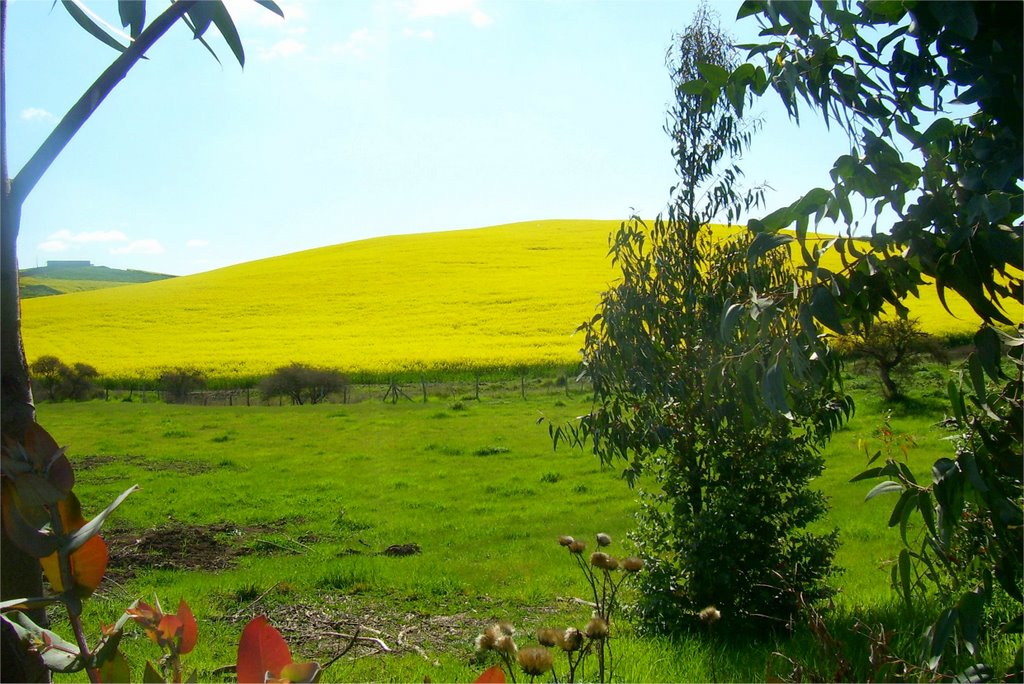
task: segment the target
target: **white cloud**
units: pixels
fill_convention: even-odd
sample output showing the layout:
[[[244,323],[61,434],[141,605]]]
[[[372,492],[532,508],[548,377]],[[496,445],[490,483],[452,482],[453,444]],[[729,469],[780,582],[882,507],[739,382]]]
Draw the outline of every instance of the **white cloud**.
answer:
[[[121,255],[126,254],[146,254],[150,255],[157,254],[161,254],[165,252],[164,246],[157,239],[144,239],[134,241],[123,247],[118,247],[110,250],[111,254]]]
[[[403,37],[408,38],[414,38],[428,41],[433,39],[435,35],[433,31],[428,29],[426,30],[416,30],[409,28],[405,28],[402,33]]]
[[[38,250],[45,252],[60,252],[65,251],[70,248],[71,244],[58,240],[47,240],[38,245]]]
[[[260,51],[260,58],[266,60],[281,58],[287,58],[301,53],[306,50],[306,44],[296,38],[288,37],[277,42],[268,49],[264,49]]]
[[[204,239],[191,239],[186,242],[186,248],[200,248],[208,246],[210,244],[208,240]]]
[[[493,23],[494,19],[480,9],[478,0],[412,0],[408,17],[412,19],[419,19],[437,17],[460,16],[466,16],[474,26],[483,27]]]
[[[28,121],[55,121],[56,117],[51,113],[45,109],[32,107],[21,110],[21,119]]]
[[[124,233],[118,230],[96,231],[85,231],[73,233],[65,228],[52,234],[42,243],[38,247],[41,251],[50,252],[65,251],[76,245],[88,243],[122,242],[128,239]]]
[[[358,59],[365,59],[368,54],[368,50],[377,42],[370,29],[363,27],[352,32],[344,43],[337,43],[329,47],[329,52],[334,55],[341,56],[349,56]]]

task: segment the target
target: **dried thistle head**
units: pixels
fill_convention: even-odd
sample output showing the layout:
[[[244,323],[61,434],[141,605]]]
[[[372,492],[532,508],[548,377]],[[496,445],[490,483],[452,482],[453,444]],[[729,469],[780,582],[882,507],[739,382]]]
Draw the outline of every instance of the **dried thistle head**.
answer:
[[[582,647],[584,639],[583,633],[578,629],[574,627],[566,629],[560,641],[560,645],[563,650],[569,652],[573,652],[578,650]]]
[[[578,555],[582,554],[586,547],[585,543],[575,540],[567,546],[570,553]]]
[[[591,565],[600,569],[612,571],[618,569],[618,561],[614,558],[603,552],[593,552],[590,558]]]
[[[515,628],[510,622],[506,621],[500,621],[494,625],[499,633],[503,635],[512,636],[515,634]]]
[[[553,664],[553,656],[551,652],[542,646],[529,646],[519,652],[517,658],[519,664],[525,673],[533,677],[541,675],[550,670]]]
[[[698,614],[701,621],[707,625],[711,625],[721,619],[721,613],[716,607],[712,605],[701,610]]]
[[[538,642],[543,646],[550,647],[556,646],[560,643],[562,635],[560,631],[552,628],[542,628],[538,630],[537,635]]]
[[[504,634],[499,637],[496,640],[493,648],[500,653],[507,655],[514,655],[517,651],[517,647],[510,635]]]
[[[587,637],[594,640],[601,640],[607,638],[609,633],[609,625],[604,619],[595,616],[590,620],[586,626],[585,631]]]
[[[475,641],[476,650],[479,652],[483,652],[494,649],[496,639],[492,631],[489,629],[486,630],[477,637]]]
[[[608,534],[604,533],[598,533],[596,536],[596,540],[599,547],[603,547],[608,546],[612,543],[612,539]]]
[[[621,562],[621,566],[626,572],[635,573],[643,569],[644,565],[644,561],[638,557],[628,557]]]
[[[574,543],[575,539],[571,536],[565,535],[561,535],[558,539],[558,543],[562,546],[569,546]]]

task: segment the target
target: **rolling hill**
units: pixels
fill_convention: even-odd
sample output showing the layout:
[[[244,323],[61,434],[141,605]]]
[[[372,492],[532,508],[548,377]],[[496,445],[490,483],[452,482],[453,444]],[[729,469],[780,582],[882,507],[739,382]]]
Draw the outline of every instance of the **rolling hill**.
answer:
[[[103,266],[83,265],[79,266],[46,266],[20,270],[19,276],[21,295],[23,299],[122,286],[127,284],[149,282],[171,278],[175,276],[144,271],[115,269]]]
[[[201,274],[115,288],[24,300],[23,327],[28,360],[47,354],[92,364],[103,374],[120,377],[153,376],[161,367],[196,366],[217,377],[256,376],[293,361],[383,375],[399,371],[510,367],[575,363],[582,340],[572,334],[579,323],[593,315],[600,294],[616,276],[607,257],[608,236],[619,221],[551,220],[428,234],[385,237],[337,245],[241,264]],[[944,314],[932,289],[910,305],[930,332],[969,332],[978,325],[963,301],[951,302],[961,321]]]

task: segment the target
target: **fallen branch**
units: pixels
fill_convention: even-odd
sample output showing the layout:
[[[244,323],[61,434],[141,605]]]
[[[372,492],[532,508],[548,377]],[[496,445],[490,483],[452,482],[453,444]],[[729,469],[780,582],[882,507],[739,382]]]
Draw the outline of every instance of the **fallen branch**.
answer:
[[[426,660],[430,660],[424,649],[414,644],[406,644],[404,640],[406,635],[407,634],[415,629],[412,625],[401,630],[396,638],[396,642],[400,647],[412,649]]]
[[[379,649],[384,652],[392,652],[392,649],[381,639],[374,637],[367,637],[359,636],[358,633],[354,635],[350,635],[338,632],[325,632],[323,633],[329,636],[333,636],[349,640],[353,644],[357,642],[373,644]]]

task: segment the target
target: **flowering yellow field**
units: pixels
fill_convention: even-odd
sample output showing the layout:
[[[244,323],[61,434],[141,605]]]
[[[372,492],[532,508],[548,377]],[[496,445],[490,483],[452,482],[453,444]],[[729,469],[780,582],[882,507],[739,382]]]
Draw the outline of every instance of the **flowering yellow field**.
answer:
[[[221,377],[258,375],[293,361],[382,374],[394,371],[574,363],[583,340],[571,334],[579,323],[593,315],[600,294],[615,277],[607,255],[609,233],[618,228],[619,221],[557,220],[512,224],[479,229],[373,239],[307,251],[169,280],[23,301],[23,328],[28,359],[52,353],[66,362],[87,362],[108,376],[152,376],[159,367],[191,365]],[[930,332],[973,331],[977,321],[963,302],[951,302],[961,321],[947,316],[931,289],[910,306]]]

